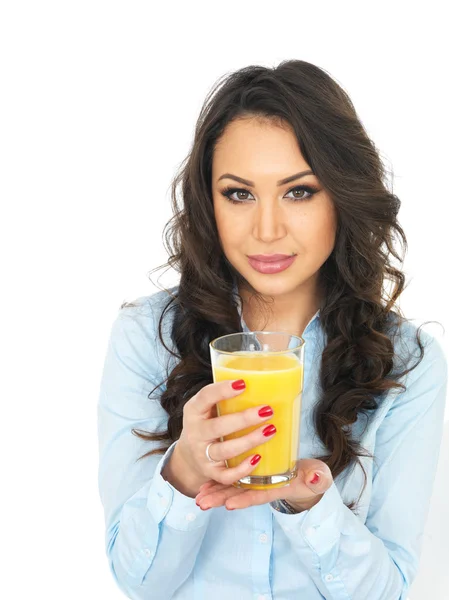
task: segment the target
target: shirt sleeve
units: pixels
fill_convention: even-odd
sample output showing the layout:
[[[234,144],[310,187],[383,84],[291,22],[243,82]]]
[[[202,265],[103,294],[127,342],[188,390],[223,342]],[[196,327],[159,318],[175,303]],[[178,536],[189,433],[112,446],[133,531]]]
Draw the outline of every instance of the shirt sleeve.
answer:
[[[423,339],[429,337],[431,343],[425,347],[425,355],[420,364],[406,376],[406,390],[398,393],[376,432],[371,500],[365,523],[345,505],[335,481],[313,508],[295,515],[284,514],[272,509],[273,515],[288,537],[294,550],[309,572],[324,598],[335,600],[406,600],[410,586],[417,573],[422,542],[439,456],[443,431],[447,383],[447,360],[438,341],[423,331]]]
[[[168,415],[159,402],[160,388],[148,398],[148,394],[162,381],[164,371],[160,363],[156,347],[157,329],[154,325],[153,311],[149,306],[125,307],[120,311],[112,326],[101,380],[98,407],[99,466],[98,475],[99,493],[104,510],[105,526],[105,545],[109,567],[118,586],[128,597],[137,600],[148,598],[170,598],[191,573],[211,515],[197,506],[195,500],[182,494],[161,476],[161,471],[177,443],[172,444],[163,456],[159,454],[137,460],[160,443],[144,441],[131,433],[132,428],[152,432],[166,430]]]

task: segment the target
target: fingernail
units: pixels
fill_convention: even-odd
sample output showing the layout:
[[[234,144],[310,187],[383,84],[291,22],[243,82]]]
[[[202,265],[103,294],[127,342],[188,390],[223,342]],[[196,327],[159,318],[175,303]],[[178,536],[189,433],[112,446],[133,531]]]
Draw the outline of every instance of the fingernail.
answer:
[[[265,406],[258,411],[259,416],[261,417],[265,417],[272,416],[273,414],[273,409],[269,406]]]
[[[203,511],[208,510],[212,507],[204,507],[200,506],[200,507]]]
[[[320,473],[322,476],[322,473],[318,472],[314,472],[314,476],[312,480],[309,482],[312,484],[317,484],[320,480]]]
[[[232,388],[236,390],[241,390],[245,388],[246,386],[244,380],[237,380],[232,383]]]
[[[258,463],[261,459],[261,455],[256,454],[251,460],[250,463],[253,466]]]
[[[275,426],[271,424],[270,424],[262,430],[263,435],[267,437],[274,434],[277,431]]]

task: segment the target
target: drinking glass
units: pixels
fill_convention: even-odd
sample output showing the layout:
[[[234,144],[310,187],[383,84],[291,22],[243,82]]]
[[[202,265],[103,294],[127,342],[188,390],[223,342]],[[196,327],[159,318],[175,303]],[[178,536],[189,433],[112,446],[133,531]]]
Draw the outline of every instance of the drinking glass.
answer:
[[[257,453],[262,457],[254,470],[250,474],[233,483],[234,487],[253,489],[264,489],[284,486],[297,475],[296,464],[299,454],[301,405],[303,386],[303,372],[305,340],[301,337],[284,332],[266,331],[251,331],[234,333],[216,338],[209,344],[214,382],[242,379],[246,382],[246,389],[234,398],[222,400],[217,403],[217,416],[238,412],[254,406],[268,405],[272,407],[274,414],[266,423],[275,425],[277,431],[271,439],[237,456],[225,461],[228,468],[232,468],[238,465],[247,457]],[[255,425],[222,437],[221,441],[233,439],[247,434],[261,425]]]

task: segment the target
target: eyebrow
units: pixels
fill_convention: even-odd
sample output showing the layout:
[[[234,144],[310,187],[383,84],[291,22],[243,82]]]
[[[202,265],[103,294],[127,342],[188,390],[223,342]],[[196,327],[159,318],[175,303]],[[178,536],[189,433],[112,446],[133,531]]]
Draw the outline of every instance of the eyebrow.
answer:
[[[306,175],[310,174],[314,174],[312,170],[308,170],[300,172],[281,180],[277,181],[277,185],[280,186],[289,183]],[[236,181],[252,187],[256,184],[255,183],[235,175],[228,173],[224,173],[217,181],[217,182],[225,178],[232,179]]]

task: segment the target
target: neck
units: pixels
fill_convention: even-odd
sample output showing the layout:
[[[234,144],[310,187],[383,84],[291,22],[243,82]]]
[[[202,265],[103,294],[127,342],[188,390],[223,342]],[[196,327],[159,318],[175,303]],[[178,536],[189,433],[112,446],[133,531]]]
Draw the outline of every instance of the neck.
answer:
[[[289,294],[266,296],[262,296],[262,303],[257,302],[252,291],[242,287],[238,289],[243,301],[242,310],[243,319],[251,331],[269,331],[284,331],[296,335],[301,336],[309,322],[321,306],[321,298],[315,288],[307,290],[303,287]]]

